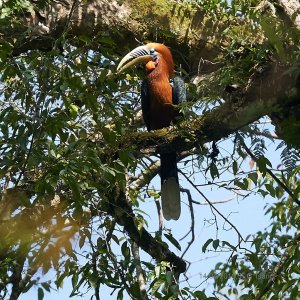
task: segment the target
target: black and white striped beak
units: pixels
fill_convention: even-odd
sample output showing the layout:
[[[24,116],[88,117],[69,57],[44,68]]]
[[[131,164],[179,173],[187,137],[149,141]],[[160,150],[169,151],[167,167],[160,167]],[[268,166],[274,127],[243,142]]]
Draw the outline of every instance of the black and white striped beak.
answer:
[[[150,53],[150,49],[147,48],[147,46],[140,46],[136,48],[135,48],[124,57],[123,58],[120,62],[117,68],[117,73],[119,73],[123,71],[131,66],[135,65],[142,62],[146,63],[151,60],[152,60],[152,56]]]

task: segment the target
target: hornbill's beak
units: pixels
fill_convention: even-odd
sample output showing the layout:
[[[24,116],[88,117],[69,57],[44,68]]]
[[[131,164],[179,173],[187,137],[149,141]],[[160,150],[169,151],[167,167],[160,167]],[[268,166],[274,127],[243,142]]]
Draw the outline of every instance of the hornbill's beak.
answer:
[[[146,63],[151,60],[152,60],[153,57],[150,54],[150,49],[148,49],[147,45],[143,45],[145,46],[140,46],[136,48],[127,54],[120,62],[117,68],[117,73],[119,73],[128,68],[131,66],[135,65],[142,62]]]

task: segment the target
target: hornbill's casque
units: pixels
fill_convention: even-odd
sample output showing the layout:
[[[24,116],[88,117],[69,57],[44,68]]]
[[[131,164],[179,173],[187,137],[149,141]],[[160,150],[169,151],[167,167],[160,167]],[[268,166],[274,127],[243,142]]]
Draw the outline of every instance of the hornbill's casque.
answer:
[[[130,52],[122,59],[117,68],[117,72],[119,73],[131,66],[140,63],[144,63],[146,67],[146,79],[143,80],[141,90],[142,107],[143,117],[148,131],[168,127],[178,114],[178,110],[176,105],[185,100],[185,88],[183,80],[179,77],[175,77],[171,86],[170,81],[174,71],[174,64],[171,52],[165,45],[158,43],[150,43],[136,48]],[[180,191],[178,179],[176,156],[176,152],[160,153],[161,165],[160,173],[161,179],[161,194],[163,215],[167,221],[171,219],[178,220],[181,211],[180,204]]]

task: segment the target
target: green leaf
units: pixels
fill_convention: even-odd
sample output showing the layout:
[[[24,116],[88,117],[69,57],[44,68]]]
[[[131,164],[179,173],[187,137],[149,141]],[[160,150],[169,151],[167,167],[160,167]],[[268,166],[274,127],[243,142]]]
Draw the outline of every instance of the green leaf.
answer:
[[[79,40],[80,40],[88,44],[89,43],[91,42],[90,38],[88,36],[84,35],[80,35],[78,36]]]
[[[78,114],[79,107],[78,106],[74,104],[70,104],[69,109],[70,113],[72,117],[72,118],[76,118]]]
[[[79,240],[79,248],[81,249],[84,245],[86,237],[82,232]]]
[[[256,162],[260,172],[264,174],[266,173],[267,167],[268,165],[271,169],[272,165],[271,163],[266,157],[262,156],[258,158]]]
[[[220,241],[221,240],[217,239],[213,241],[213,248],[216,250],[219,246]]]
[[[73,196],[76,202],[80,202],[81,200],[81,193],[80,184],[71,177],[68,177],[67,179],[67,183],[68,183],[72,191]]]
[[[222,245],[225,246],[227,246],[233,250],[236,251],[236,247],[232,245],[228,242],[226,241],[222,241]]]
[[[38,290],[38,300],[43,300],[44,296],[44,290],[43,289],[39,287]]]
[[[255,173],[252,173],[248,174],[248,176],[256,186],[257,184],[258,179],[258,175],[255,171]]]
[[[232,170],[233,168],[233,174],[236,175],[238,171],[238,163],[235,161],[233,161]]]
[[[140,289],[138,282],[134,282],[130,287],[130,289],[132,296],[133,299],[140,299],[141,297],[140,298],[141,294]]]
[[[123,293],[124,289],[122,288],[121,288],[118,293],[117,296],[117,300],[123,300]]]
[[[155,281],[152,287],[152,295],[155,295],[160,287],[164,284],[164,281],[161,279],[159,279]]]
[[[153,196],[155,200],[156,199],[159,199],[160,198],[160,194],[157,192],[152,190],[148,192],[150,196]]]
[[[116,235],[112,234],[111,237],[114,242],[119,245],[120,243],[119,244],[119,239]]]
[[[269,184],[265,184],[265,187],[272,197],[275,197],[276,192],[273,186],[274,185]]]
[[[36,281],[33,280],[29,282],[22,291],[24,293],[28,292],[32,286],[36,284]]]
[[[42,282],[41,284],[44,289],[49,292],[50,292],[50,284],[47,282]]]
[[[238,255],[236,254],[231,257],[231,261],[232,265],[235,265],[237,260]]]
[[[161,266],[159,265],[157,266],[155,266],[155,271],[154,269],[155,277],[158,278],[159,278],[161,273]]]
[[[219,172],[217,167],[215,163],[211,163],[209,168],[211,176],[213,179],[217,177],[219,177]]]
[[[174,284],[170,286],[170,290],[173,296],[177,296],[173,298],[171,299],[178,299],[177,297],[179,293],[179,286],[176,284]]]
[[[66,273],[62,273],[59,277],[58,275],[56,282],[55,280],[55,283],[57,287],[57,288],[61,288],[63,287],[63,283],[64,279],[67,275]]]
[[[246,254],[246,255],[249,259],[249,260],[253,265],[254,267],[258,268],[259,266],[259,261],[258,257],[255,253],[251,254],[253,253],[249,254]]]
[[[213,239],[208,239],[204,244],[202,247],[202,252],[205,253],[207,248],[209,244],[213,242]]]
[[[5,7],[1,9],[0,19],[3,19],[10,15],[11,11],[12,12],[11,8],[7,7]]]
[[[249,185],[249,183],[247,179],[245,178],[244,177],[242,181],[239,179],[235,179],[234,181],[234,185],[235,185],[241,189],[243,190],[247,190]]]
[[[127,151],[119,150],[119,153],[118,151],[120,159],[124,166],[127,167],[129,163],[129,156]]]
[[[166,280],[169,285],[171,285],[173,280],[173,276],[174,276],[173,272],[169,271],[167,272],[166,273]]]
[[[134,224],[136,225],[136,229],[137,228],[140,235],[142,234],[142,231],[144,227],[145,223],[144,218],[139,216],[135,216],[134,219]]]
[[[165,237],[179,250],[181,250],[181,246],[178,241],[174,238],[172,234],[164,234]]]
[[[72,281],[73,292],[75,290],[78,282],[78,273],[75,272],[72,277],[71,283]]]
[[[125,259],[125,260],[129,260],[130,258],[130,250],[128,246],[127,247],[127,243],[126,241],[122,244],[121,249],[121,251]]]
[[[197,299],[202,300],[207,299],[207,298],[204,292],[202,291],[195,291],[195,292],[191,294]]]
[[[66,252],[70,257],[74,257],[74,252],[72,246],[72,244],[70,240],[67,240],[63,238],[64,242],[64,248]]]
[[[280,40],[280,36],[276,30],[275,30],[273,22],[270,22],[270,19],[268,18],[261,17],[260,20],[260,24],[266,36],[269,40],[276,50],[279,56],[282,60],[285,60],[285,53],[282,41]]]

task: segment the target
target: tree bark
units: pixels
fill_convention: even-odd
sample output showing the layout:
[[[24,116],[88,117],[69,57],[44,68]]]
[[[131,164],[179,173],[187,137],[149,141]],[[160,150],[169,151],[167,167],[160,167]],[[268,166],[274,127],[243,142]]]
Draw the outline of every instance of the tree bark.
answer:
[[[151,1],[129,0],[118,1],[98,0],[91,1],[67,0],[50,1],[43,8],[36,6],[37,2],[32,0],[33,9],[22,15],[16,20],[12,20],[9,28],[5,28],[2,33],[3,37],[13,45],[12,54],[18,55],[29,50],[49,50],[56,46],[58,50],[66,37],[70,43],[78,44],[83,43],[81,36],[87,37],[92,41],[88,46],[98,49],[105,45],[105,37],[109,37],[114,43],[115,53],[122,55],[140,41],[149,40],[158,40],[165,43],[171,47],[176,62],[184,68],[188,73],[189,78],[208,73],[217,69],[219,65],[211,63],[203,63],[203,61],[213,61],[226,47],[226,38],[223,33],[224,29],[232,25],[248,30],[249,21],[236,18],[232,20],[218,20],[211,17],[198,5],[190,5],[174,1]],[[263,115],[271,113],[274,107],[270,103],[282,103],[282,93],[273,93],[271,101],[267,91],[277,90],[278,78],[266,78],[262,74],[257,81],[253,80],[249,81],[252,86],[244,87],[245,93],[241,102],[236,95],[236,102],[244,104],[240,111],[247,116],[247,122],[236,121],[236,125],[230,124],[231,128],[237,128],[257,119]],[[276,0],[276,4],[298,27],[299,19],[299,2],[292,0]],[[259,44],[265,40],[259,32],[252,42]],[[288,83],[286,89],[299,88],[292,77],[294,86]],[[227,116],[232,115],[228,106],[223,108]],[[279,76],[278,72],[272,72],[272,76]],[[193,80],[197,85],[201,85],[201,81]],[[280,81],[279,89],[284,88]],[[269,82],[261,85],[261,81]],[[267,111],[266,106],[272,110]],[[275,68],[274,63],[271,67]]]
[[[54,45],[59,46],[61,39],[68,37],[73,44],[80,43],[80,35],[88,36],[91,40],[93,49],[99,49],[103,44],[103,37],[111,37],[115,42],[115,53],[120,55],[127,51],[137,44],[146,40],[159,41],[165,43],[172,49],[176,61],[188,70],[190,75],[197,74],[201,60],[212,60],[217,57],[221,50],[222,45],[226,42],[222,32],[229,25],[229,21],[213,20],[198,6],[193,6],[173,1],[154,1],[126,0],[122,1],[96,0],[91,1],[65,0],[51,1],[41,9],[32,2],[35,8],[14,22],[10,27],[3,30],[4,38],[13,44],[13,54],[18,55],[32,49],[47,50],[53,49]],[[207,68],[215,69],[215,65],[209,64],[200,70],[205,72]],[[248,26],[245,22],[241,20],[239,26]]]
[[[300,2],[297,0],[275,0],[274,2],[282,9],[287,18],[289,18],[292,24],[294,24],[299,30],[300,28]]]

